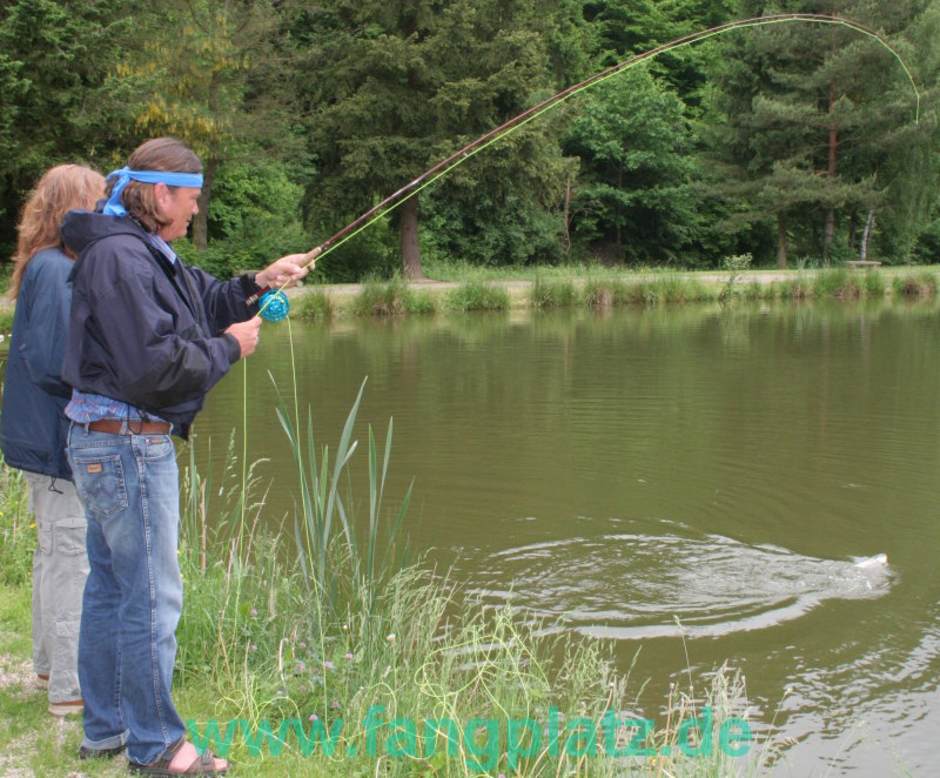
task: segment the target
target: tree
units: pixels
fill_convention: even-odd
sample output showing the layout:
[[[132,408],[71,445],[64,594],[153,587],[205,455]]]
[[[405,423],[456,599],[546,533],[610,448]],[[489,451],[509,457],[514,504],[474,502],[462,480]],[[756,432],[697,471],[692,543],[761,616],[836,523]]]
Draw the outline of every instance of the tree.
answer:
[[[553,65],[546,41],[552,42],[552,3],[457,0],[446,5],[428,0],[400,0],[393,2],[334,0],[302,19],[309,47],[298,71],[306,76],[305,97],[310,113],[311,146],[323,174],[312,194],[333,204],[334,212],[353,216],[422,173],[433,163],[527,107],[534,99],[551,93]],[[434,196],[437,211],[449,195],[458,199],[471,190],[478,199],[489,198],[489,213],[498,217],[512,196],[529,200],[532,191],[560,193],[565,179],[557,143],[552,138],[548,121],[532,124],[455,172]],[[422,275],[419,228],[424,198],[414,197],[394,214],[391,221],[399,236],[405,275],[414,279]],[[486,171],[500,167],[498,181]],[[516,154],[506,153],[509,142]]]
[[[775,221],[778,265],[786,266],[792,236],[803,251],[830,259],[839,245],[857,245],[861,213],[867,222],[879,208],[891,209],[884,173],[897,163],[901,137],[913,138],[914,101],[911,88],[891,54],[876,42],[844,27],[801,24],[751,30],[725,45],[728,55],[719,77],[721,87],[713,106],[717,113],[709,138],[716,192],[734,204],[728,227],[734,229],[760,222]],[[791,2],[782,10],[835,12],[884,31],[896,39],[917,24],[924,3],[906,0],[887,7],[867,0],[832,0],[821,10],[817,3]],[[753,16],[781,9],[762,0],[742,2],[744,15]]]
[[[126,116],[120,96],[122,87],[110,76],[121,52],[117,40],[129,24],[129,5],[121,0],[103,0],[95,3],[43,0],[15,0],[0,7],[0,247],[9,247],[14,240],[14,227],[21,201],[42,172],[51,165],[63,162],[84,162],[101,165],[112,162],[116,142],[125,137]]]
[[[680,249],[688,246],[697,235],[696,205],[690,185],[694,171],[690,148],[690,137],[681,100],[643,68],[628,71],[595,90],[575,117],[567,137],[566,152],[581,157],[581,171],[572,207],[575,232],[585,240],[613,242],[619,257],[645,262],[663,258],[674,259]]]
[[[281,159],[295,150],[278,84],[283,80],[277,68],[286,66],[273,43],[280,19],[276,3],[222,0],[160,0],[138,19],[138,37],[144,42],[131,50],[119,69],[119,76],[135,84],[135,97],[129,102],[136,129],[144,136],[170,135],[180,138],[194,149],[202,158],[204,183],[199,202],[200,210],[193,222],[193,241],[200,251],[207,247],[211,202],[217,173],[223,160],[240,161],[263,155]]]

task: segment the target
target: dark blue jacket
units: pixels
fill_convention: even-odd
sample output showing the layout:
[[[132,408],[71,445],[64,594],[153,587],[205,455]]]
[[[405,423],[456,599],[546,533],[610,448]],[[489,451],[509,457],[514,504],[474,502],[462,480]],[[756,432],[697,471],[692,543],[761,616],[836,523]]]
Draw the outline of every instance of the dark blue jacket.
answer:
[[[67,280],[73,266],[72,261],[56,248],[39,251],[31,260],[23,276],[17,300],[4,386],[2,413],[0,417],[0,443],[6,462],[14,467],[32,472],[71,480],[71,472],[65,453],[68,422],[63,412],[72,391],[60,378],[67,331],[71,295]]]
[[[63,380],[80,390],[120,400],[173,423],[175,433],[185,437],[208,392],[241,356],[237,339],[222,332],[231,324],[249,319],[257,312],[257,306],[247,307],[245,299],[259,290],[249,275],[222,283],[201,270],[185,266],[180,258],[173,264],[151,245],[143,228],[131,219],[73,210],[67,214],[62,229],[64,242],[80,254],[71,274],[73,286],[68,342],[62,374]]]

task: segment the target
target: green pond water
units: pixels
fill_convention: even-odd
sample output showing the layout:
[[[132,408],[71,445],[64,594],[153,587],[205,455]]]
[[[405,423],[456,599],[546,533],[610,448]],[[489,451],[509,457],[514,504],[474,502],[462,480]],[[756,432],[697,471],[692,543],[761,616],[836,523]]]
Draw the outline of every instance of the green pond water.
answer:
[[[454,565],[455,576],[480,603],[512,603],[588,639],[611,640],[624,671],[641,648],[632,679],[648,682],[639,699],[645,716],[660,718],[671,683],[701,682],[726,659],[745,672],[754,718],[775,724],[777,736],[793,739],[773,771],[782,775],[928,773],[934,768],[940,720],[940,484],[940,355],[936,306],[881,305],[678,307],[605,312],[530,313],[293,326],[302,405],[312,407],[321,439],[334,443],[360,383],[369,376],[358,437],[368,421],[383,431],[394,416],[393,490],[399,495],[414,476],[415,494],[407,528],[415,548],[430,551],[429,561]],[[285,390],[290,386],[288,328],[266,325],[258,354],[249,362],[249,432],[252,456],[270,458],[260,472],[273,480],[272,516],[292,510],[292,464],[273,411],[274,394],[268,370]],[[197,452],[203,457],[209,436],[220,446],[242,414],[242,375],[238,370],[214,391],[198,424]],[[883,553],[888,562],[856,563]]]
[[[447,566],[479,604],[513,603],[525,613],[549,618],[586,640],[611,640],[623,671],[641,649],[632,674],[644,715],[660,720],[672,683],[702,682],[724,660],[745,672],[754,720],[773,723],[778,737],[793,738],[773,770],[777,775],[934,773],[940,720],[940,354],[936,305],[684,306],[602,312],[530,313],[292,326],[302,406],[311,406],[321,441],[334,444],[359,385],[369,376],[357,437],[364,443],[366,422],[383,434],[390,416],[395,424],[391,491],[400,496],[413,476],[416,488],[406,528],[414,546]],[[273,482],[268,513],[274,523],[293,508],[294,467],[274,411],[275,396],[268,370],[285,391],[290,385],[289,343],[287,325],[266,325],[248,373],[250,457],[269,459],[258,471]],[[242,414],[242,373],[239,367],[214,390],[197,424],[196,459],[218,471],[224,446]],[[215,463],[206,462],[211,438]]]

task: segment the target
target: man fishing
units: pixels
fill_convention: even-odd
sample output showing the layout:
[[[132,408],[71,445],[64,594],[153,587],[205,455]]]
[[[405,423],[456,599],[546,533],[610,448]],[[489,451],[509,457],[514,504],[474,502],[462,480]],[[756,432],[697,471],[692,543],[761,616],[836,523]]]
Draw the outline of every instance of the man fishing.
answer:
[[[207,751],[200,756],[185,736],[185,727],[173,704],[171,687],[176,651],[175,632],[181,611],[182,586],[177,558],[179,515],[178,473],[171,433],[185,437],[208,392],[238,360],[251,354],[257,346],[261,321],[255,301],[262,288],[288,285],[306,276],[305,255],[284,256],[261,271],[223,282],[180,261],[169,243],[186,235],[202,186],[201,163],[195,153],[174,138],[145,141],[131,156],[126,167],[109,175],[108,200],[96,212],[72,211],[66,216],[62,237],[80,255],[72,273],[73,295],[63,378],[74,390],[64,413],[72,421],[67,452],[88,521],[87,543],[90,571],[85,588],[79,640],[79,675],[85,706],[82,757],[112,756],[127,748],[131,771],[154,776],[223,774],[229,765]]]

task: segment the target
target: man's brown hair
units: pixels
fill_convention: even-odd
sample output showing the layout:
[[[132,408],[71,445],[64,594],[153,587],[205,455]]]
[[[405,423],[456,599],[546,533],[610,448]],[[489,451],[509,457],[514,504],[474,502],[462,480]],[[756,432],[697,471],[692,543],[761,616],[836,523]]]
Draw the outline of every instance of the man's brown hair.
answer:
[[[202,173],[202,165],[197,155],[183,143],[175,138],[164,137],[149,140],[140,145],[129,157],[127,167],[132,170],[145,171],[158,171],[188,173]],[[121,199],[126,210],[150,232],[156,233],[163,227],[170,223],[159,215],[153,185],[131,180],[123,190]],[[109,181],[108,196],[117,180]]]

